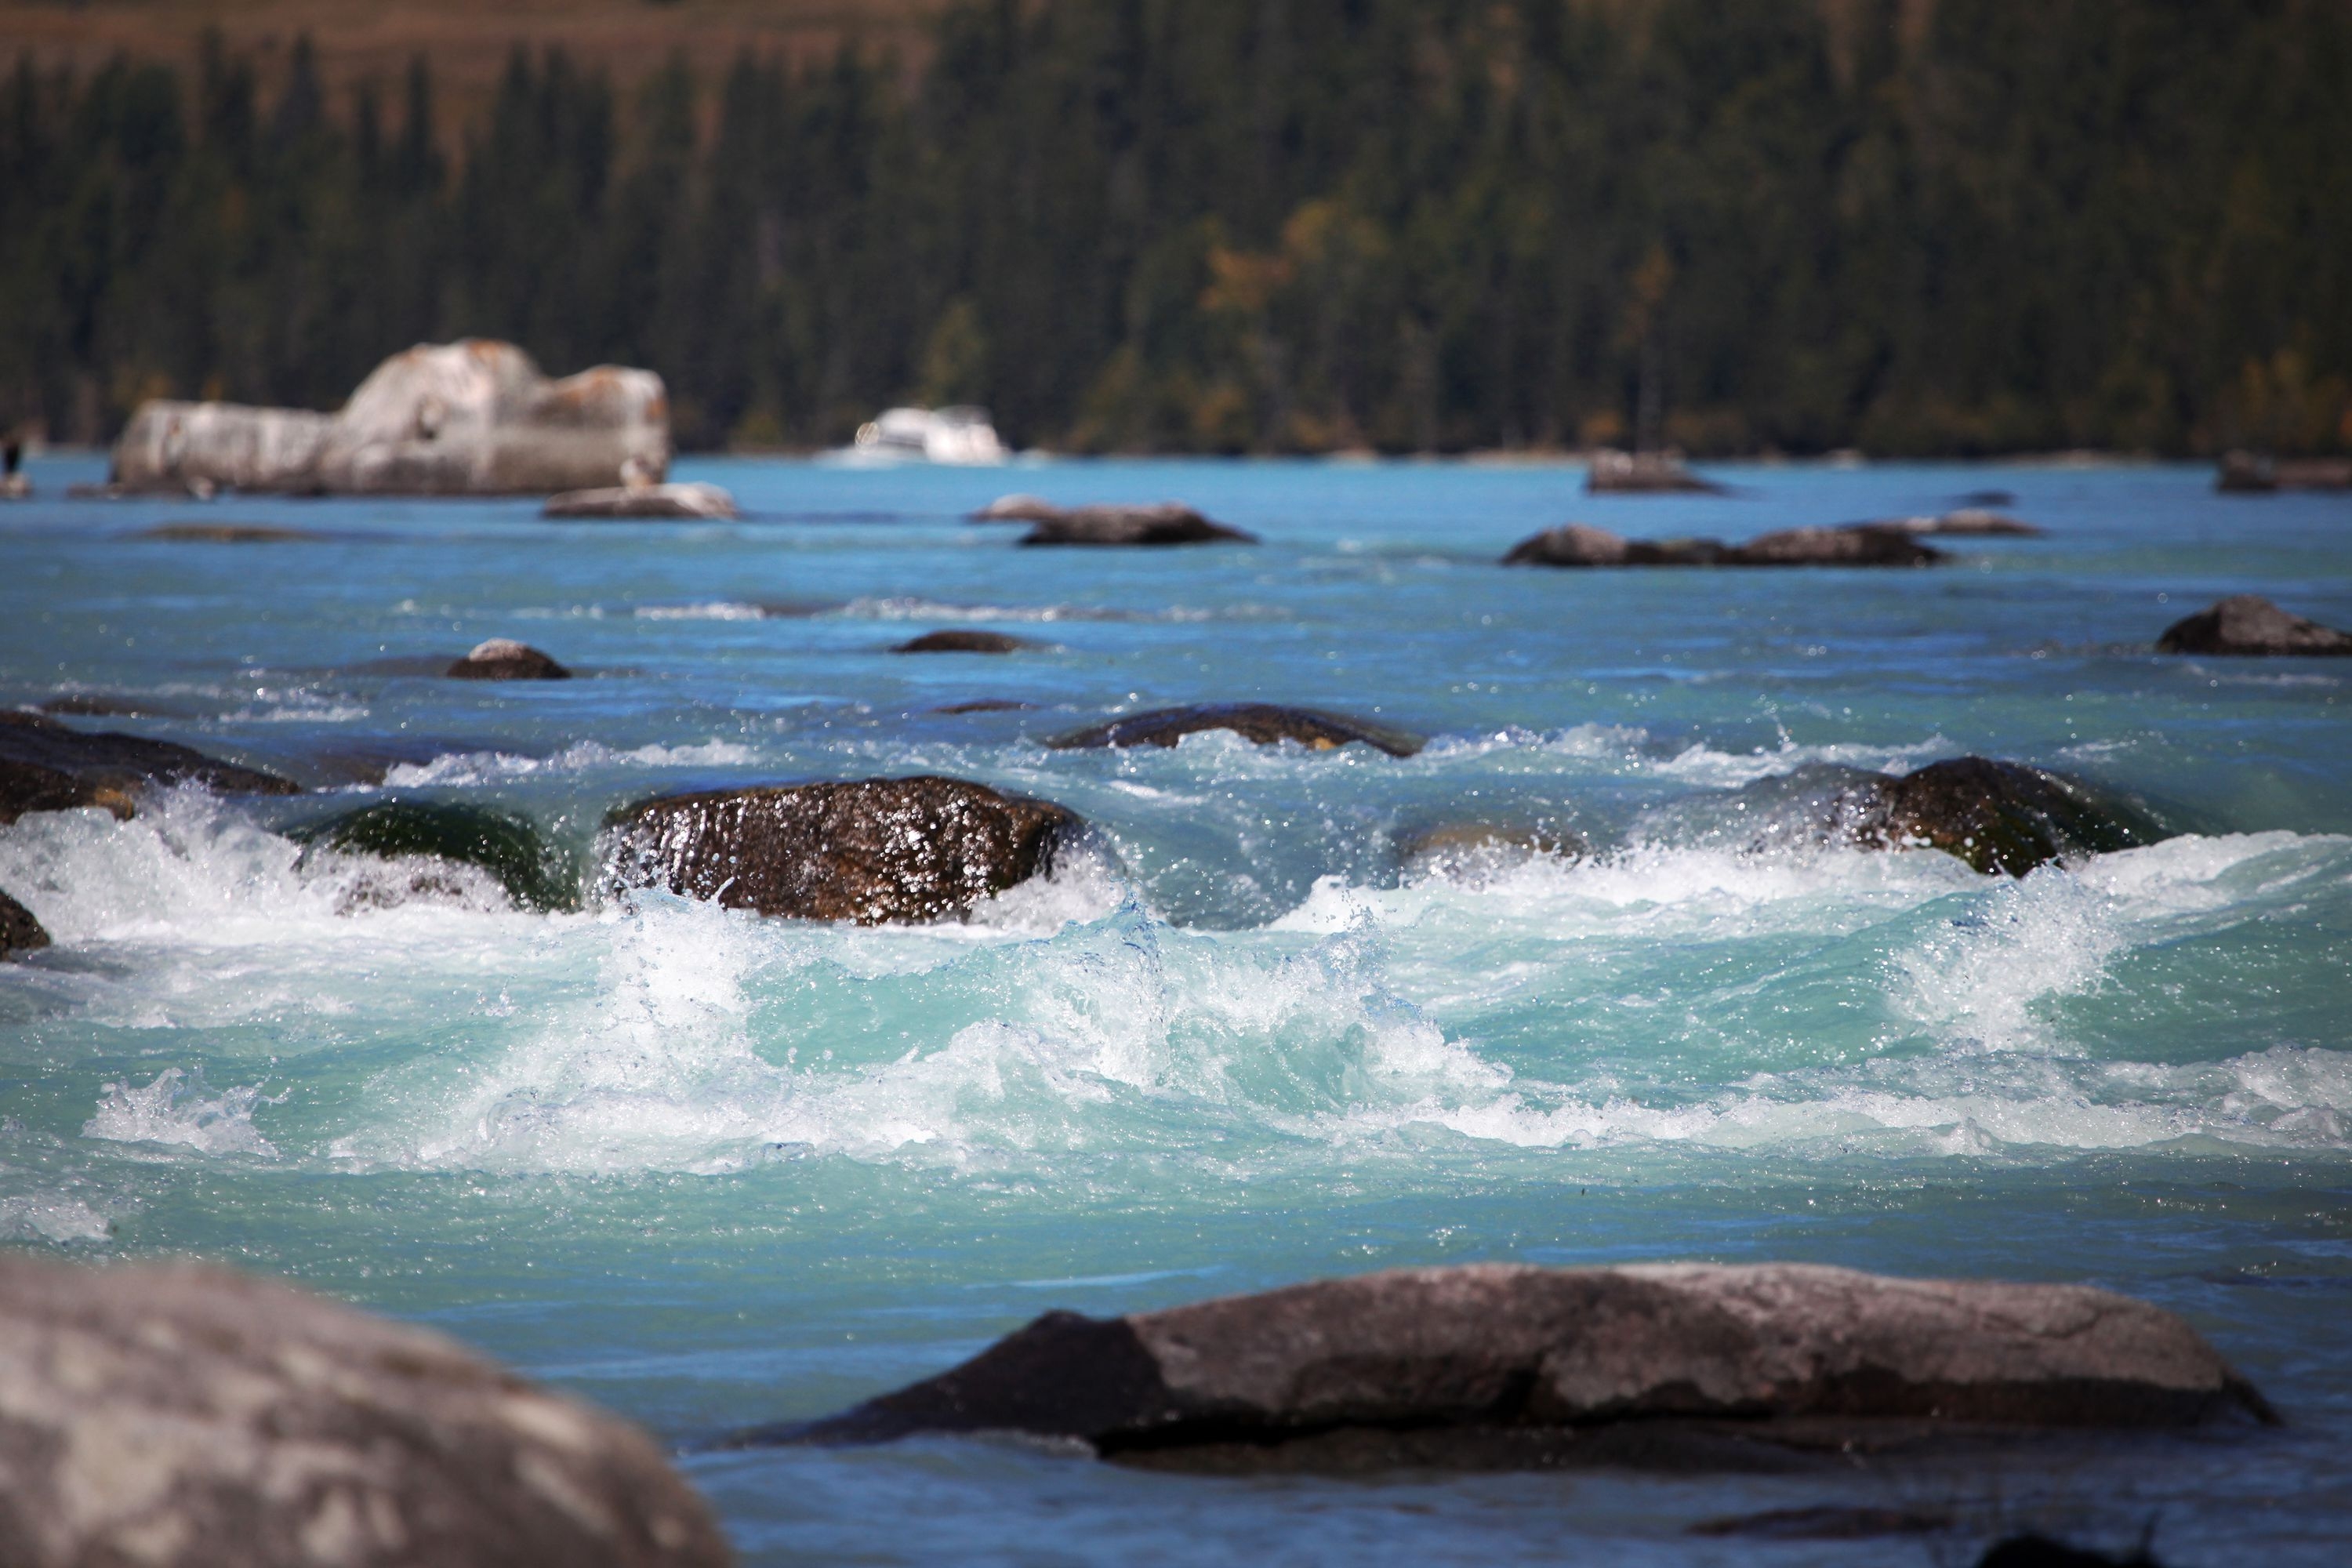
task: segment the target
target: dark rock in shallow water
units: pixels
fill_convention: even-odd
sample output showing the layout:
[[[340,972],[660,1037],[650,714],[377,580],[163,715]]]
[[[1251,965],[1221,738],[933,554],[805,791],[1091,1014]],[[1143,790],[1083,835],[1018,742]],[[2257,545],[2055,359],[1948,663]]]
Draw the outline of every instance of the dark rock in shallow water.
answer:
[[[647,800],[613,815],[603,879],[612,887],[664,886],[683,895],[772,915],[864,923],[923,922],[966,914],[976,902],[1050,869],[1058,843],[1081,826],[1075,814],[1050,803],[1006,795],[976,783],[938,776],[733,789]]]
[[[446,675],[452,679],[492,680],[571,679],[572,672],[542,651],[511,639],[496,638],[484,641],[446,668]]]
[[[31,911],[4,890],[0,890],[0,959],[14,953],[43,948],[51,944],[51,938]]]
[[[934,713],[943,715],[958,715],[993,712],[1034,710],[1036,704],[1011,700],[982,699],[941,706],[929,710]]]
[[[990,631],[971,629],[947,629],[925,634],[895,646],[890,651],[902,654],[950,653],[1006,654],[1035,647],[1040,646],[1027,639]]]
[[[576,877],[522,816],[461,804],[390,801],[373,805],[308,828],[299,836],[316,847],[391,861],[420,858],[478,868],[490,875],[520,906],[544,910],[572,907],[578,901]],[[429,892],[435,889],[415,887],[412,891]]]
[[[192,783],[217,792],[286,795],[299,793],[299,786],[277,775],[215,760],[184,746],[117,732],[82,733],[38,714],[0,710],[0,824],[12,822],[26,812],[100,806],[123,818],[131,814],[133,795],[144,785]]]
[[[2207,609],[2176,622],[2165,631],[2156,646],[2162,653],[2258,656],[2352,656],[2352,636],[2286,612],[2261,595],[2242,595],[2222,599]]]
[[[1409,1452],[1412,1463],[1664,1463],[1715,1468],[1781,1452],[1843,1455],[2042,1428],[2179,1426],[2236,1415],[2274,1421],[2263,1399],[2180,1319],[2140,1301],[2084,1287],[1892,1279],[1810,1265],[1654,1265],[1575,1269],[1473,1265],[1384,1272],[1108,1320],[1050,1312],[959,1367],[824,1421],[745,1433],[739,1442],[877,1442],[918,1433],[1003,1430],[1086,1441],[1105,1458],[1181,1467],[1283,1468],[1282,1447],[1307,1443],[1344,1462],[1349,1432],[1369,1435],[1355,1453],[1377,1468]]]
[[[1854,836],[1864,844],[1885,847],[1926,846],[1949,852],[1982,873],[2018,876],[2070,854],[2107,853],[2155,843],[2173,836],[2147,815],[2063,776],[2011,762],[1969,756],[1936,763],[1898,777],[1877,776],[1858,786],[1848,797]]]
[[[1333,713],[1267,704],[1201,704],[1137,714],[1051,738],[1045,743],[1055,749],[1120,748],[1145,744],[1172,747],[1186,734],[1213,730],[1229,730],[1259,745],[1291,740],[1314,750],[1330,750],[1359,741],[1398,757],[1414,755],[1424,742],[1416,736]]]
[[[1588,469],[1587,489],[1590,493],[1723,493],[1725,487],[1693,474],[1677,453],[1634,452],[1606,449],[1594,453]]]
[[[1806,528],[1765,534],[1743,545],[1731,546],[1711,539],[1631,540],[1589,525],[1572,524],[1549,530],[1521,542],[1502,558],[1502,564],[1565,567],[1682,566],[1906,566],[1928,564],[1943,559],[1942,552],[1918,541],[1908,525],[1871,523],[1834,528]]]
[[[1019,542],[1024,546],[1161,546],[1226,542],[1255,543],[1255,535],[1209,521],[1192,508],[1174,503],[1144,506],[1109,505],[1083,507],[1036,519],[1031,531]]]
[[[6,1562],[27,1568],[142,1563],[188,1568],[393,1568],[400,1563],[472,1568],[540,1563],[582,1568],[719,1568],[732,1559],[710,1510],[641,1432],[616,1418],[541,1390],[434,1333],[372,1317],[281,1285],[189,1265],[86,1268],[20,1257],[0,1257],[0,1536]]]
[[[331,536],[306,531],[263,525],[242,524],[174,523],[148,528],[136,536],[144,540],[164,542],[238,543],[320,542]]]

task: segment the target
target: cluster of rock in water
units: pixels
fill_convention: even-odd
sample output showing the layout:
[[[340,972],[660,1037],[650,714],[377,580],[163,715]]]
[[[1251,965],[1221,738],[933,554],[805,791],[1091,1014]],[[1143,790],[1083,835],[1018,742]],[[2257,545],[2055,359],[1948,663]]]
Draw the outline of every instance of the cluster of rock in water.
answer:
[[[2138,1301],[2081,1287],[1889,1279],[1821,1268],[1682,1266],[1573,1270],[1492,1266],[1395,1271],[1105,1321],[1052,1312],[961,1366],[830,1418],[736,1434],[728,1444],[877,1442],[919,1433],[1000,1431],[1058,1439],[1121,1463],[1211,1472],[1635,1464],[1687,1469],[1823,1468],[2053,1432],[2275,1421],[2268,1404],[2181,1321]],[[633,1428],[540,1391],[435,1337],[218,1270],[180,1267],[91,1270],[0,1256],[0,1536],[24,1563],[709,1564],[730,1555],[707,1507]],[[669,447],[658,378],[608,367],[551,384],[509,345],[466,343],[396,355],[338,414],[151,404],[118,447],[114,484],[128,490],[574,491],[548,502],[550,517],[729,518],[733,503],[714,487],[663,485]],[[949,920],[1051,867],[1085,824],[1067,808],[950,777],[752,785],[625,805],[605,819],[598,889],[657,886],[766,915],[871,924]],[[2071,779],[2012,762],[1962,756],[1899,775],[1844,773],[1820,805],[1818,832],[1867,847],[1935,847],[1992,875],[2156,841],[2166,830],[2146,813]],[[442,866],[480,874],[522,908],[574,905],[582,879],[524,818],[458,803],[393,800],[299,828],[306,848],[407,868],[384,899],[444,890]],[[125,817],[157,786],[291,795],[295,782],[142,736],[79,731],[38,713],[0,713],[0,825],[30,812],[97,807]],[[1504,563],[1559,567],[1929,565],[1944,557],[1925,537],[2038,531],[1974,509],[1935,518],[1786,531],[1746,542],[1639,541],[1574,524],[1522,542]],[[1323,751],[1360,743],[1404,758],[1421,738],[1339,713],[1246,702],[1129,714],[1047,739],[1051,748],[1167,746],[1203,730]],[[1010,496],[979,516],[1030,525],[1023,544],[1129,546],[1255,542],[1183,505],[1063,507]],[[2158,649],[2187,654],[2352,655],[2352,638],[2242,595],[2168,627]],[[1572,834],[1505,824],[1454,821],[1400,835],[1408,859],[1584,852]],[[572,673],[538,648],[493,638],[446,668],[451,679],[554,680]],[[1614,453],[1591,467],[1594,491],[1711,489],[1672,460]],[[901,643],[898,653],[1020,653],[1028,641],[957,628]],[[0,891],[0,955],[49,942],[30,910]],[[165,537],[247,542],[295,531],[180,524]],[[1856,1510],[1777,1514],[1752,1532],[1796,1534]],[[2033,1548],[2012,1542],[1986,1560],[2032,1562]],[[1942,1528],[1906,1514],[1885,1531]]]

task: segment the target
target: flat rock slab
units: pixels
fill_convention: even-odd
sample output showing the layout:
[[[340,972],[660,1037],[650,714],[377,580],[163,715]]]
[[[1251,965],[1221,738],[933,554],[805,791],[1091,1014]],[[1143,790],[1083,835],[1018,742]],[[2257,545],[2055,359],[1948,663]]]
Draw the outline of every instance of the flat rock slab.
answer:
[[[821,1422],[744,1433],[740,1442],[877,1442],[925,1432],[1009,1431],[1086,1442],[1104,1458],[1184,1466],[1187,1450],[1219,1468],[1284,1468],[1284,1447],[1360,1448],[1374,1468],[1394,1462],[1491,1468],[1567,1461],[1744,1468],[1774,1450],[1819,1454],[1920,1444],[1943,1433],[2181,1426],[2233,1416],[2274,1421],[2261,1395],[2179,1317],[2132,1299],[2081,1286],[1894,1279],[1818,1266],[1666,1264],[1574,1270],[1498,1264],[1397,1270],[1107,1320],[1050,1312],[957,1368]]]
[[[1398,757],[1413,755],[1425,744],[1419,736],[1326,711],[1260,703],[1196,705],[1137,714],[1050,738],[1045,743],[1055,749],[1119,748],[1148,744],[1171,748],[1186,734],[1226,729],[1258,745],[1293,741],[1312,750],[1332,750],[1358,741]]]
[[[718,486],[701,481],[609,487],[568,491],[551,497],[543,505],[542,515],[551,520],[734,520],[740,515],[731,493]]]
[[[188,1568],[379,1568],[427,1563],[445,1568],[558,1563],[575,1568],[715,1568],[731,1556],[709,1508],[644,1435],[617,1419],[544,1392],[431,1333],[383,1321],[277,1284],[195,1266],[86,1268],[0,1255],[0,1556],[28,1568],[143,1563]]]
[[[1024,512],[1034,525],[1019,542],[1028,546],[1166,546],[1225,542],[1255,543],[1255,535],[1210,521],[1193,509],[1176,502],[1153,505],[1097,505],[1067,510],[1047,509]]]
[[[732,789],[647,800],[625,808],[610,817],[603,880],[614,888],[661,886],[686,896],[771,915],[866,924],[929,922],[965,915],[976,902],[1050,869],[1057,846],[1082,825],[1075,814],[1050,803],[1007,795],[970,781],[931,776]]]
[[[52,943],[49,934],[29,910],[4,890],[0,890],[0,958],[48,946]]]
[[[497,638],[483,641],[443,672],[449,679],[485,680],[556,680],[572,679],[572,672],[543,651],[511,639]]]
[[[147,785],[193,784],[216,792],[282,795],[299,793],[297,784],[263,771],[218,761],[185,746],[113,731],[83,732],[33,712],[0,711],[0,825],[28,812],[100,806],[127,818],[136,792]]]
[[[2306,656],[2336,657],[2352,655],[2352,635],[2286,612],[2270,601],[2255,595],[2230,596],[2170,626],[2158,639],[2158,649],[2161,653],[2241,656]]]

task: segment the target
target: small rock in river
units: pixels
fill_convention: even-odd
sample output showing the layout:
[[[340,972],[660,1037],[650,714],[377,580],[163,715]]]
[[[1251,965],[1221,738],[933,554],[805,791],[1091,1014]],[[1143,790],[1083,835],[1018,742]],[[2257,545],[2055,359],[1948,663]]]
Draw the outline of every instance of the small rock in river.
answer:
[[[520,907],[541,910],[567,908],[577,902],[576,879],[526,817],[457,803],[388,801],[366,806],[304,830],[297,836],[324,848],[384,860],[425,858],[478,868],[494,879]]]
[[[512,639],[492,638],[479,644],[444,672],[450,679],[494,680],[571,679],[572,672],[544,652]]]
[[[2178,621],[2165,631],[2156,646],[2161,653],[2250,656],[2352,656],[2352,636],[2284,611],[2265,598],[2249,594],[2224,598],[2205,610]]]
[[[1099,505],[1073,509],[1037,518],[1032,530],[1019,542],[1029,546],[1164,546],[1226,542],[1256,543],[1255,535],[1210,521],[1193,509],[1173,502],[1155,505]]]
[[[282,1285],[192,1264],[89,1267],[0,1255],[0,1555],[26,1568],[146,1563],[184,1568],[295,1568],[565,1564],[569,1568],[721,1568],[731,1553],[709,1508],[641,1432],[614,1417],[541,1390],[431,1332],[376,1318]]]
[[[1034,648],[1040,646],[1026,639],[986,630],[956,628],[927,633],[895,646],[890,651],[902,654],[940,653],[1006,654]]]
[[[30,910],[4,890],[0,890],[0,958],[48,946],[52,939]]]
[[[974,783],[938,775],[723,790],[646,800],[613,815],[603,877],[608,887],[664,886],[677,893],[771,915],[865,923],[924,922],[964,915],[980,900],[1050,869],[1058,843],[1081,826],[1076,815],[1054,804],[1005,795]]]
[[[1055,749],[1119,748],[1148,744],[1171,748],[1185,735],[1209,730],[1229,730],[1259,745],[1294,741],[1312,750],[1330,750],[1359,741],[1398,757],[1413,755],[1425,743],[1417,736],[1334,713],[1257,703],[1197,705],[1136,714],[1051,738],[1045,743]]]

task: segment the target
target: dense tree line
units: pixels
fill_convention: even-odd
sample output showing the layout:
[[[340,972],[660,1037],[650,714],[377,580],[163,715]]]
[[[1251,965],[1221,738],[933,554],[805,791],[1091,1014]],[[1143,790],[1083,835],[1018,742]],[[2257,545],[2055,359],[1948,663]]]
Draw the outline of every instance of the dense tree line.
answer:
[[[625,97],[554,52],[515,55],[487,122],[443,136],[427,68],[330,105],[305,48],[268,102],[249,65],[213,49],[190,74],[124,59],[80,79],[20,64],[0,90],[0,421],[100,439],[144,396],[168,393],[331,406],[386,352],[464,332],[515,338],[557,372],[611,359],[662,371],[687,443],[833,443],[887,402],[984,401],[1012,438],[1088,449],[1417,449],[1643,440],[1697,449],[1951,453],[2085,446],[2191,451],[2244,443],[2304,451],[2352,447],[2352,9],[2340,0],[1947,0],[1803,6],[1778,0],[967,0],[944,15],[920,74],[853,52],[801,71],[747,58],[716,83],[673,65]]]

